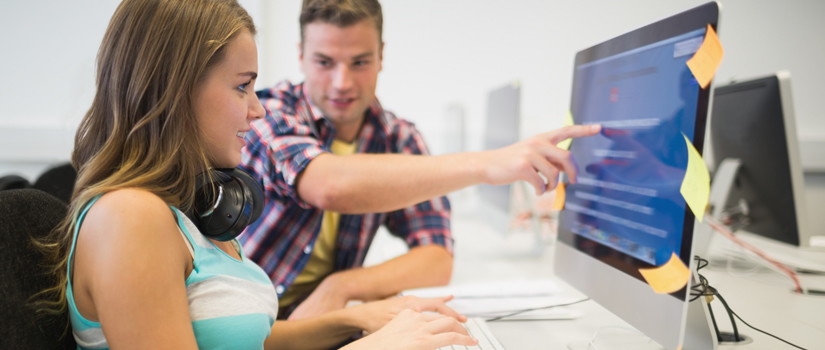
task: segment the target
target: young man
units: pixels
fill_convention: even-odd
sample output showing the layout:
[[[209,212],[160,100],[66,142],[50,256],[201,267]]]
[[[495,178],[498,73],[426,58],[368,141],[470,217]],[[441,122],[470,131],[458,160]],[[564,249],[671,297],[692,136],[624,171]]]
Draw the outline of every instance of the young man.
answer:
[[[499,150],[431,157],[421,136],[412,124],[382,109],[375,96],[377,78],[382,66],[382,12],[377,0],[304,0],[300,20],[301,29],[300,60],[306,79],[302,84],[294,85],[287,81],[257,93],[268,113],[265,118],[252,124],[241,165],[260,181],[265,189],[267,202],[262,218],[248,228],[242,238],[247,255],[268,272],[279,294],[282,318],[299,319],[313,316],[344,307],[349,300],[369,301],[389,297],[405,289],[448,284],[452,269],[452,241],[450,233],[450,205],[444,194],[479,183],[505,184],[520,180],[528,181],[541,193],[554,187],[560,170],[575,178],[576,169],[567,151],[555,147],[556,143],[568,138],[593,135],[599,131],[599,126],[570,127],[543,134]],[[386,225],[392,233],[404,239],[410,247],[409,253],[377,266],[360,268],[369,246],[380,225]],[[549,180],[547,185],[539,173]]]

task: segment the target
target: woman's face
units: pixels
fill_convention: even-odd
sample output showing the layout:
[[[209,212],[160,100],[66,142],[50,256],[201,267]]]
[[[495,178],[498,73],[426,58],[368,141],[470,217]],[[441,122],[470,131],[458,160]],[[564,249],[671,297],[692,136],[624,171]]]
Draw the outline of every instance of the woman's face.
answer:
[[[213,167],[220,168],[232,168],[238,166],[241,161],[240,151],[245,145],[245,133],[250,130],[250,121],[264,117],[265,112],[254,91],[254,85],[257,75],[257,48],[252,34],[244,28],[224,47],[225,55],[221,62],[212,67],[195,91],[194,100],[194,109],[199,126],[205,138],[207,152]]]

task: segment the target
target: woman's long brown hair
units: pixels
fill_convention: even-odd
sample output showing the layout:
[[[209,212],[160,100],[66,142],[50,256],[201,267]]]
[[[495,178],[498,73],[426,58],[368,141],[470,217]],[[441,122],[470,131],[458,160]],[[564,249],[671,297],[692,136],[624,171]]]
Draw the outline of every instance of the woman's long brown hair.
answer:
[[[251,16],[234,0],[124,0],[117,8],[108,26],[97,56],[96,94],[76,133],[72,162],[78,174],[67,217],[46,239],[35,243],[51,262],[50,273],[55,276],[56,285],[36,295],[34,303],[40,311],[60,313],[66,310],[67,269],[70,249],[79,213],[89,201],[99,195],[121,188],[139,188],[157,195],[167,203],[185,212],[192,208],[196,176],[210,166],[204,142],[193,108],[193,93],[211,67],[220,62],[225,54],[223,48],[244,27],[254,35],[256,31]]]

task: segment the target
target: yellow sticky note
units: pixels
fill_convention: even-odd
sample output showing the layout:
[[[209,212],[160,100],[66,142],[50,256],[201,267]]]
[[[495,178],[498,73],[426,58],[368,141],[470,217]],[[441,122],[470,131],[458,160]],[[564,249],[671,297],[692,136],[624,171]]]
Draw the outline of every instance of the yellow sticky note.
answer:
[[[555,195],[553,203],[550,210],[554,210],[558,211],[563,209],[564,207],[566,193],[565,192],[565,183],[559,183],[555,190]]]
[[[677,255],[673,253],[669,261],[663,265],[655,268],[639,269],[639,271],[647,282],[656,293],[661,294],[668,294],[678,291],[684,287],[687,283],[690,275],[689,270]]]
[[[686,202],[698,220],[702,222],[709,201],[710,187],[710,179],[709,172],[702,157],[694,147],[689,139],[683,134],[687,146],[688,158],[688,163],[684,179],[683,179],[680,191]]]
[[[574,122],[573,117],[571,111],[568,110],[563,124],[562,127],[570,126],[574,125]],[[557,144],[557,147],[561,149],[568,150],[572,142],[572,138],[569,138],[562,141]]]
[[[695,53],[693,57],[687,61],[687,65],[703,89],[707,88],[715,74],[724,54],[722,46],[716,33],[710,25],[708,25],[703,43]]]

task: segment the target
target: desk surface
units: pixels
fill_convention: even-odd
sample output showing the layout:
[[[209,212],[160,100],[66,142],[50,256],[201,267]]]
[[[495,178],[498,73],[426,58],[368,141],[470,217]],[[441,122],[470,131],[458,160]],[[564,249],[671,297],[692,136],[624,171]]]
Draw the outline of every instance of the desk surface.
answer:
[[[702,274],[716,287],[734,311],[750,324],[808,349],[825,349],[825,297],[797,295],[791,292],[792,283],[788,277],[764,268],[758,268],[754,271],[714,264],[702,270]],[[553,244],[545,245],[541,254],[533,254],[530,250],[532,237],[528,234],[511,233],[506,235],[495,232],[481,220],[459,213],[453,217],[453,232],[455,240],[455,262],[452,283],[459,283],[479,281],[529,279],[554,279],[567,293],[584,296],[553,276]],[[617,326],[631,329],[629,325],[593,301],[587,301],[574,307],[584,312],[584,316],[574,320],[536,321],[509,321],[489,323],[489,327],[508,350],[546,349],[566,349],[569,343],[587,341],[600,328]],[[738,321],[739,332],[753,338],[753,343],[736,346],[720,346],[719,349],[784,349],[792,347],[749,328]],[[730,331],[731,327],[720,303],[714,301],[713,305],[721,330]],[[813,276],[801,276],[803,283],[809,286],[825,289],[825,275]],[[618,333],[623,330],[614,328]]]

